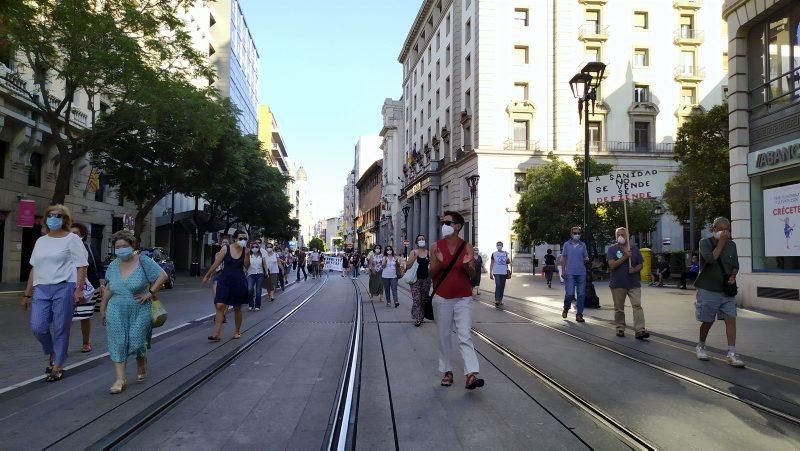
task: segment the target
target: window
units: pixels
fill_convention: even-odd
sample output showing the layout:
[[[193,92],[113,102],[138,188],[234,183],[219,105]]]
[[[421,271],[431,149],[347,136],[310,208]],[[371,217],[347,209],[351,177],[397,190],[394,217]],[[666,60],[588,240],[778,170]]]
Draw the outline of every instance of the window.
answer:
[[[416,110],[417,106],[417,98],[416,93],[413,98],[413,109]]]
[[[585,60],[588,64],[588,62],[596,62],[601,61],[600,51],[600,47],[589,46],[591,47],[586,47],[584,55],[585,55]]]
[[[586,10],[585,15],[585,29],[590,32],[595,33],[600,33],[600,10]]]
[[[528,100],[528,83],[514,83],[513,100]]]
[[[41,187],[42,175],[42,167],[43,155],[39,153],[33,152],[30,156],[29,163],[30,165],[28,173],[28,186]]]
[[[513,126],[513,149],[528,149],[529,135],[529,121],[523,120],[515,120]]]
[[[437,60],[436,65],[436,79],[438,80],[440,77],[441,70],[440,69],[440,62],[441,61]]]
[[[451,16],[448,14],[446,18],[446,36],[449,36],[451,27],[450,21],[451,23]]]
[[[527,27],[529,24],[529,10],[524,8],[518,8],[514,10],[514,22],[516,26],[523,27]]]
[[[648,151],[650,144],[650,122],[634,122],[634,145],[636,151]]]
[[[471,90],[467,90],[465,93],[464,98],[464,104],[465,110],[469,113],[471,110]]]
[[[649,29],[648,18],[648,13],[646,12],[636,11],[638,12],[634,12],[634,29],[637,31],[643,31]]]
[[[432,75],[430,72],[428,75],[428,91],[430,91],[432,87]]]
[[[445,127],[449,127],[450,121],[450,110],[448,107],[445,111]]]
[[[680,22],[680,34],[681,38],[686,39],[690,39],[694,38],[694,15],[681,15],[679,20]]]
[[[436,44],[437,52],[440,48],[441,40],[441,36],[440,31],[437,31],[436,38]]]
[[[6,160],[8,155],[9,143],[4,141],[0,141],[0,178],[4,178],[5,174]]]
[[[634,67],[640,67],[640,68],[649,66],[649,50],[640,48],[639,49],[635,49],[634,54]]]
[[[435,124],[435,129],[434,129],[438,134],[441,129],[440,126],[440,120],[441,119],[437,118]]]
[[[727,74],[729,67],[729,57],[727,52],[724,52],[722,56],[722,64],[723,72],[724,70]]]
[[[685,74],[695,74],[695,55],[694,51],[681,51],[681,60],[680,73]]]
[[[438,109],[440,106],[440,90],[438,89],[437,88],[435,96],[436,102],[436,108]]]
[[[471,73],[471,55],[467,55],[465,59],[465,74],[464,78],[466,79],[470,77]]]
[[[427,117],[429,118],[431,117],[432,107],[432,103],[430,99],[427,104]]]
[[[683,105],[696,105],[696,89],[693,87],[683,87],[681,90],[681,101]]]
[[[515,173],[514,178],[514,191],[517,193],[521,193],[526,190],[526,186],[525,182],[526,178],[526,173]]]
[[[641,102],[650,102],[650,98],[649,87],[646,85],[634,85],[634,102],[640,103]]]
[[[601,150],[602,138],[602,123],[598,121],[590,121],[589,124],[590,148],[595,151]]]
[[[417,82],[417,73],[416,68],[413,74],[413,85],[416,86]]]
[[[424,95],[425,89],[425,85],[423,82],[420,87],[420,99],[423,100],[424,100],[425,96]]]
[[[513,63],[516,65],[523,65],[528,64],[529,60],[529,48],[526,46],[515,46],[514,49]]]
[[[449,65],[451,58],[451,49],[449,44],[446,48],[446,66],[450,66]]]
[[[101,113],[106,113],[109,109],[110,108],[108,104],[102,101],[100,101],[99,104],[99,109]]]
[[[448,98],[449,98],[451,90],[451,83],[449,75],[446,79],[445,86],[445,97]]]

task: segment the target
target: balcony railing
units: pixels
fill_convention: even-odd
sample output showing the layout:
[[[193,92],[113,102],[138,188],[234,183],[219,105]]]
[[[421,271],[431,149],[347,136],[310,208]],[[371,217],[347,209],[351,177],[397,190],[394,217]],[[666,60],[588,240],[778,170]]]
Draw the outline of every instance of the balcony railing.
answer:
[[[643,143],[614,141],[595,141],[590,143],[590,152],[595,153],[641,153],[662,154],[673,153],[674,147],[674,143]],[[580,142],[575,150],[584,151],[584,143]]]
[[[673,8],[694,9],[700,9],[703,5],[703,0],[673,0]]]
[[[579,39],[584,40],[604,40],[608,39],[608,26],[602,25],[598,23],[586,23],[580,27],[579,32]]]
[[[540,150],[540,144],[538,140],[512,140],[508,139],[504,144],[504,150],[511,150],[539,152]]]
[[[26,83],[20,73],[13,71],[0,62],[0,82],[11,90],[21,94],[26,93]]]
[[[680,28],[674,32],[674,40],[673,38],[675,44],[691,44],[695,43],[698,44],[702,43],[704,37],[704,33],[700,30],[692,28]]]
[[[698,67],[693,65],[680,65],[675,68],[675,79],[678,81],[686,80],[687,81],[697,81],[702,80],[705,76],[703,68]]]
[[[800,65],[750,90],[750,105],[751,113],[756,116],[760,116],[786,107],[800,102]]]

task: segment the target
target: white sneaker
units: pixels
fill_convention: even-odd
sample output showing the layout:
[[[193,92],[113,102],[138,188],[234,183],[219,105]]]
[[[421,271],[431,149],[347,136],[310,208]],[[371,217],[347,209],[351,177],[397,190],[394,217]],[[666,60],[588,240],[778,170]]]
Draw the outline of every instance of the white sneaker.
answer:
[[[255,309],[254,307],[254,311],[260,311],[260,308],[256,307]]]
[[[730,365],[734,367],[740,368],[745,366],[745,363],[741,359],[738,354],[732,352],[728,352],[726,356],[726,362]]]
[[[698,344],[696,347],[696,354],[698,359],[701,360],[705,361],[709,360],[709,357],[706,351],[705,347]]]

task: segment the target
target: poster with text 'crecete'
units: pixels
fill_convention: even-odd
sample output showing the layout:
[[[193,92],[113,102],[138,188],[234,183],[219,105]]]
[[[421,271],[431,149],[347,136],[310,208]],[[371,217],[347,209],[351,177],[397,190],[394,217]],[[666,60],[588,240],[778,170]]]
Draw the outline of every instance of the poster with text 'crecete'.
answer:
[[[800,222],[800,183],[763,190],[764,218],[764,232],[765,256],[769,257],[790,256],[800,256],[800,231],[796,228]]]

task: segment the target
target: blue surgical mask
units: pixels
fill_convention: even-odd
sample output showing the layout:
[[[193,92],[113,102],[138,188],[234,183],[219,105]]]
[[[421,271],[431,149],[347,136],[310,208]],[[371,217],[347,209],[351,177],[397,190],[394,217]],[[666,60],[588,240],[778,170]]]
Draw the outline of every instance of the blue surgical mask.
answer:
[[[581,236],[580,234],[574,234],[573,233],[572,238],[574,241],[579,241]]]
[[[63,219],[61,218],[53,217],[49,217],[46,219],[46,223],[49,230],[57,230],[61,229],[63,224]]]
[[[133,254],[133,249],[130,247],[122,247],[117,249],[116,248],[115,253],[117,257],[123,260],[128,260]]]

